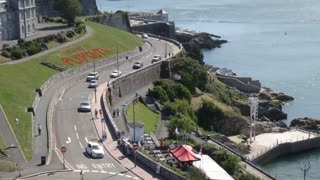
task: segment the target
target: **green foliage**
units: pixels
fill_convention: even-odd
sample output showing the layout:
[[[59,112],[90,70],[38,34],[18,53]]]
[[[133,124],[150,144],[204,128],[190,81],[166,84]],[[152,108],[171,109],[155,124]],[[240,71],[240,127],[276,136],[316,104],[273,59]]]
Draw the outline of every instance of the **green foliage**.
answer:
[[[238,173],[241,175],[238,175],[234,178],[237,180],[259,180],[261,179],[251,174],[247,173]]]
[[[33,42],[27,47],[27,51],[28,55],[33,55],[38,53],[42,51],[42,49],[41,44],[34,42]]]
[[[183,57],[175,58],[176,59],[172,61],[172,72],[181,76],[181,79],[178,81],[182,84],[187,87],[192,94],[195,93],[195,88],[198,87],[199,89],[204,91],[208,82],[208,77],[206,69],[197,61],[193,60],[193,59],[185,57],[181,56]]]
[[[86,26],[83,24],[79,24],[74,27],[74,31],[78,34],[81,34],[86,32]]]
[[[69,31],[67,31],[66,36],[69,38],[73,38],[75,34],[75,32],[71,30]]]
[[[191,132],[191,131],[195,125],[194,121],[192,120],[188,117],[184,117],[184,116],[180,114],[181,115],[175,115],[170,117],[170,120],[168,125],[167,125],[169,133],[170,133],[172,136],[175,131],[176,127],[177,129],[178,127],[179,131]]]
[[[192,96],[189,90],[183,85],[179,83],[175,86],[174,87],[175,93],[177,97],[177,98],[182,99],[184,99],[187,100],[190,104]]]
[[[0,160],[0,172],[11,172],[16,170],[16,166],[15,163],[8,161],[4,160]]]
[[[168,83],[170,82],[163,80],[155,80],[157,81],[153,81],[155,82],[153,83],[155,87],[159,86],[160,87],[166,92],[166,94],[170,101],[175,101],[173,100],[177,97],[175,92],[171,84]]]
[[[62,34],[60,33],[59,32],[56,36],[56,41],[60,43],[63,43],[67,41],[66,37]]]
[[[194,46],[187,52],[187,56],[195,60],[199,61],[200,64],[204,64],[204,56],[201,49],[199,48],[201,47]]]
[[[11,55],[11,59],[15,60],[16,59],[20,59],[25,56],[25,51],[24,50],[20,48],[15,47],[10,50]]]
[[[203,99],[202,100],[202,106],[198,109],[197,113],[198,121],[200,126],[207,130],[217,130],[219,124],[224,117],[223,111],[211,101]]]
[[[1,54],[3,56],[9,58],[11,57],[11,53],[7,50],[3,50]]]
[[[63,18],[67,20],[69,25],[71,25],[74,23],[76,15],[80,13],[82,9],[82,7],[79,1],[80,0],[55,0],[54,7],[55,10],[61,13]]]
[[[150,95],[156,99],[158,99],[162,104],[170,100],[169,99],[169,98],[165,90],[160,86],[158,86],[154,87],[150,92]]]
[[[167,102],[164,106],[163,111],[164,111],[169,114],[174,116],[177,115],[181,115],[190,119],[195,122],[197,121],[197,118],[193,109],[189,102],[185,100],[181,100],[177,99],[173,102]]]
[[[195,167],[191,166],[189,166],[189,179],[192,180],[207,180],[211,179],[207,177],[206,174],[199,169]]]

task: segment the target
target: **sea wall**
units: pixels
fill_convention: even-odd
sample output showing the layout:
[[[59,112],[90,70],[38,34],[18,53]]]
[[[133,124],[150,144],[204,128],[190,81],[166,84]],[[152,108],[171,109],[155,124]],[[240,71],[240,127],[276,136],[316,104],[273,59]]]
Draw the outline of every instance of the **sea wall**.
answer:
[[[216,73],[216,77],[222,82],[228,85],[229,86],[237,88],[240,91],[247,93],[257,93],[260,91],[261,87],[261,83],[257,80],[252,80],[252,78],[248,77],[230,76],[223,75],[218,73]]]
[[[176,39],[175,26],[174,22],[151,22],[153,23],[148,23],[140,25],[132,26],[132,30],[135,31],[141,32],[148,33],[165,37],[173,39]]]
[[[300,141],[294,142],[288,142],[280,144],[266,152],[262,154],[253,160],[254,163],[260,164],[262,165],[272,161],[281,156],[285,156],[287,155],[299,153],[304,151],[311,150],[316,148],[320,148],[320,136],[316,137]]]
[[[131,32],[132,32],[131,26],[130,25],[129,18],[127,13],[119,12],[120,13],[108,14],[102,14],[97,16],[89,17],[85,20],[89,20],[95,22],[113,27],[124,31]]]

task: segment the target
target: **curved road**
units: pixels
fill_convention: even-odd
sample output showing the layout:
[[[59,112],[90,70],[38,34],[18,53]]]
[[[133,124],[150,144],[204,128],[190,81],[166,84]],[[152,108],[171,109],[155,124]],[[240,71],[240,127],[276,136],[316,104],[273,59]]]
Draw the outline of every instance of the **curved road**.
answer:
[[[79,104],[82,100],[88,100],[89,93],[92,93],[93,89],[88,88],[88,82],[83,81],[78,83],[66,90],[56,105],[54,113],[54,126],[56,134],[56,146],[60,148],[63,144],[68,149],[64,156],[66,161],[67,166],[77,172],[83,170],[86,174],[91,173],[94,178],[98,179],[102,179],[106,178],[111,179],[139,179],[123,167],[106,152],[104,158],[100,159],[93,159],[87,156],[85,152],[85,148],[87,144],[87,141],[93,140],[97,140],[97,136],[92,121],[91,113],[81,113],[77,111]],[[168,42],[165,46],[165,42],[150,38],[148,40],[152,45],[154,54],[147,55],[139,60],[143,61],[145,66],[151,63],[152,56],[159,53],[163,58],[167,47],[167,53],[173,53],[176,47]],[[132,66],[134,62],[129,59],[128,62],[119,67],[119,68],[123,75],[127,74],[128,72],[133,71]],[[109,75],[111,70],[100,73],[99,83],[104,83],[110,80]],[[61,154],[57,155],[61,157]]]

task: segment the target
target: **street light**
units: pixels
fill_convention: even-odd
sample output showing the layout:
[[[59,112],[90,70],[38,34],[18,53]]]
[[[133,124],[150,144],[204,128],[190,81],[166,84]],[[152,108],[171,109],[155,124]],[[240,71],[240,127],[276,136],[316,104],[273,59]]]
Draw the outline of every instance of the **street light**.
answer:
[[[301,162],[299,162],[299,167],[301,171],[302,171],[304,176],[304,180],[306,179],[306,175],[309,170],[311,166],[310,167],[310,162],[309,162],[303,165],[305,166],[303,166],[302,167]]]
[[[18,132],[19,119],[17,117],[15,118],[16,132],[16,138],[17,136],[18,137]],[[18,142],[18,140],[19,139],[17,137],[17,140]]]

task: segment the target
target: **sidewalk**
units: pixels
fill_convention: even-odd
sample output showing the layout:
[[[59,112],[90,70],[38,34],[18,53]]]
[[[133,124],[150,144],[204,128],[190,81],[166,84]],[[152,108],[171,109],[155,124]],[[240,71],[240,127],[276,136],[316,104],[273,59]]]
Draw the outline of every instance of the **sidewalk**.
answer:
[[[99,137],[102,137],[102,131],[105,130],[107,134],[107,138],[103,143],[104,146],[107,150],[110,155],[115,159],[123,166],[130,171],[139,177],[143,179],[159,179],[157,178],[156,178],[150,173],[145,170],[139,166],[138,167],[139,164],[135,167],[133,162],[122,154],[122,153],[118,148],[117,144],[117,140],[113,140],[109,130],[108,129],[107,125],[105,123],[101,123],[101,117],[102,119],[104,114],[100,115],[99,110],[101,109],[101,105],[100,101],[97,103],[94,102],[94,97],[92,94],[91,106],[93,115],[91,116],[95,118],[94,110],[97,109],[98,113],[97,119],[93,118],[93,123],[96,128]],[[101,96],[102,96],[107,87],[106,83],[103,83],[97,87],[97,96],[99,100]]]

